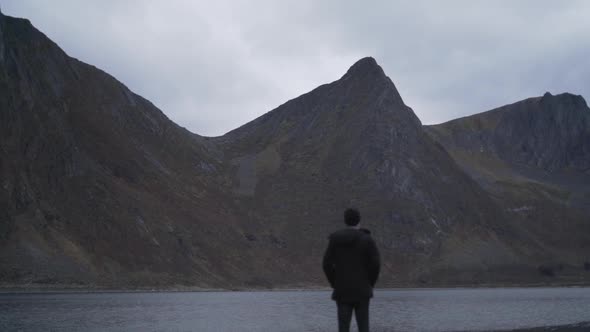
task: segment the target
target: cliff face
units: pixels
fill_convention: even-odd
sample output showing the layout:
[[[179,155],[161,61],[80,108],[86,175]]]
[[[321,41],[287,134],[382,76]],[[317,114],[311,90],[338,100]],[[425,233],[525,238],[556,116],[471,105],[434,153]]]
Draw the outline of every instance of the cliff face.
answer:
[[[493,156],[505,161],[537,168],[550,173],[558,172],[567,168],[575,171],[586,172],[590,171],[590,111],[583,97],[566,93],[554,96],[547,92],[543,97],[532,98],[476,115],[451,121],[441,125],[430,127],[432,132],[446,145]]]
[[[1,227],[0,278],[5,282],[88,283],[100,282],[115,284],[189,282],[211,284],[224,274],[208,264],[207,255],[215,253],[219,240],[231,241],[234,230],[232,215],[223,218],[224,223],[219,223],[221,211],[228,210],[211,180],[219,163],[206,140],[177,126],[149,102],[133,93],[106,73],[69,57],[25,20],[0,15],[0,121]],[[193,234],[210,233],[195,243]],[[239,242],[227,252],[240,250]]]
[[[440,124],[426,127],[427,132],[447,149],[459,165],[474,179],[510,214],[510,219],[517,223],[553,253],[546,258],[555,256],[571,261],[588,259],[590,200],[590,110],[582,97],[566,93],[554,96],[547,93],[541,97],[532,98],[486,112]]]
[[[546,150],[519,126],[526,125],[533,134],[547,131],[533,110],[521,116],[510,110],[492,113],[493,131],[488,123],[431,127],[424,127],[373,58],[361,59],[340,79],[294,99],[222,137],[208,138],[195,135],[171,122],[161,111],[102,71],[68,56],[27,21],[0,15],[0,281],[4,283],[69,284],[98,285],[116,287],[189,285],[207,287],[265,287],[326,285],[319,266],[329,233],[342,226],[342,211],[351,205],[361,209],[364,226],[371,229],[382,251],[384,264],[381,285],[428,283],[447,284],[538,280],[537,265],[544,261],[576,265],[581,258],[567,241],[574,236],[576,244],[586,239],[579,231],[587,229],[576,214],[561,214],[573,227],[560,233],[560,240],[547,243],[548,233],[531,231],[532,224],[514,224],[523,216],[510,210],[515,200],[497,199],[498,186],[475,167],[459,158],[485,143],[491,158],[546,171],[575,170],[574,178],[587,173],[587,143],[568,148],[587,134],[577,121],[570,119],[569,108],[547,102],[546,110],[560,109],[559,132],[572,136]],[[512,168],[485,169],[512,177]],[[527,152],[513,148],[509,141],[518,142]],[[514,183],[519,193],[529,187]],[[581,102],[573,97],[571,104],[581,108]]]

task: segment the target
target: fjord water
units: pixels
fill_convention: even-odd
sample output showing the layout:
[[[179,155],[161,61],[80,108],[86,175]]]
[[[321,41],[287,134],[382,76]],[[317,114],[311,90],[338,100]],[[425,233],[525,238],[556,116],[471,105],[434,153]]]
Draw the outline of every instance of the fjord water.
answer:
[[[0,330],[6,331],[230,331],[336,331],[335,304],[329,299],[330,293],[326,291],[274,291],[270,292],[160,292],[138,293],[70,293],[0,294]],[[378,290],[372,303],[371,312],[372,331],[484,331],[571,324],[590,320],[590,288],[496,288],[492,289],[440,289]]]

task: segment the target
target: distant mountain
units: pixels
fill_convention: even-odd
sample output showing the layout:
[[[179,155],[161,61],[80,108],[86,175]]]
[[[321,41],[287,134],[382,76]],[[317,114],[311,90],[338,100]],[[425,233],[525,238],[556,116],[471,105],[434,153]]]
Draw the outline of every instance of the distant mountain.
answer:
[[[410,108],[406,106],[394,85],[373,58],[361,59],[340,79],[294,99],[224,136],[211,138],[196,135],[174,124],[157,108],[102,71],[70,57],[26,20],[0,15],[0,281],[5,285],[79,285],[87,287],[173,287],[181,285],[224,288],[326,286],[319,264],[330,232],[342,226],[342,211],[351,205],[361,209],[364,226],[371,229],[383,254],[382,286],[546,282],[583,282],[589,276],[582,271],[588,246],[587,199],[588,155],[587,107],[581,98],[571,97],[571,105],[555,101],[541,107],[555,117],[506,109],[492,120],[474,120],[424,127]],[[554,130],[545,142],[529,138],[548,129]],[[580,109],[586,128],[569,113],[571,108]],[[520,172],[522,167],[532,170],[524,182]],[[557,128],[545,119],[559,118]],[[551,174],[545,183],[536,174]],[[547,277],[547,271],[559,268],[554,277]],[[486,155],[477,140],[485,140]],[[503,167],[488,166],[488,158]],[[565,177],[556,190],[550,180],[561,181]]]
[[[457,163],[491,195],[510,215],[512,222],[523,228],[549,251],[546,260],[560,260],[571,264],[583,260],[590,261],[590,110],[582,97],[566,93],[554,96],[547,92],[543,97],[532,98],[486,112],[455,120],[443,124],[426,127],[427,131],[450,152]]]
[[[582,97],[566,93],[556,96],[546,93],[543,97],[532,98],[483,113],[451,121],[441,125],[430,127],[437,138],[450,147],[492,156],[505,161],[536,168],[552,174],[566,169],[587,174],[590,170],[590,110]]]

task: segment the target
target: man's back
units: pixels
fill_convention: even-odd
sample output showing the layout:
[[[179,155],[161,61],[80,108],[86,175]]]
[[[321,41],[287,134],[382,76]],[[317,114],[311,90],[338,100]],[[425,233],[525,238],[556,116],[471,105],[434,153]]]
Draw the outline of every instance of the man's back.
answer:
[[[379,253],[369,231],[360,228],[361,217],[358,210],[350,208],[344,211],[344,223],[349,227],[331,234],[329,238],[329,243],[323,258],[323,269],[333,289],[332,299],[337,302],[339,332],[349,332],[352,315],[354,311],[359,332],[369,332],[369,305],[370,299],[373,295],[373,288],[377,280],[380,268],[380,260]]]
[[[360,301],[373,297],[373,287],[376,283],[380,267],[380,262],[378,250],[368,230],[352,228],[347,228],[338,231],[330,235],[330,241],[323,260],[323,269],[331,285],[334,289],[332,297],[335,301],[350,302]]]

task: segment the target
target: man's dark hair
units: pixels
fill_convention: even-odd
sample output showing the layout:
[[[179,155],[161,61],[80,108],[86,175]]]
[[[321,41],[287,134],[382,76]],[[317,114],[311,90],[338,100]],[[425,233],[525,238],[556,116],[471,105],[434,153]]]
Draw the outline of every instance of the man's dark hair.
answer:
[[[351,208],[349,208],[345,210],[344,215],[344,220],[346,225],[350,226],[354,226],[358,225],[361,219],[360,214],[358,210]]]

